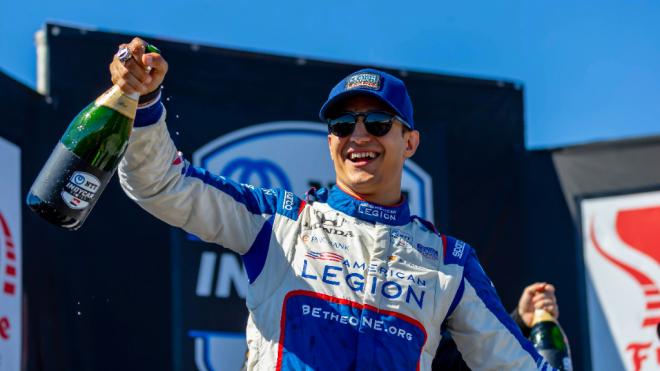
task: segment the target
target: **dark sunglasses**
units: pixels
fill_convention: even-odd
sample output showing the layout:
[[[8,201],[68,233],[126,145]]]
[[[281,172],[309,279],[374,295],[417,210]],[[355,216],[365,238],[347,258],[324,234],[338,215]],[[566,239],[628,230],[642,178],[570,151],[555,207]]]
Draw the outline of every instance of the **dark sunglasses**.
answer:
[[[378,111],[373,111],[371,112],[360,113],[352,112],[345,112],[341,113],[336,117],[327,120],[329,133],[339,137],[345,137],[351,135],[355,129],[359,117],[363,117],[363,121],[367,132],[372,135],[378,137],[386,135],[390,130],[393,124],[392,120],[395,118],[403,123],[406,123],[399,116],[390,114],[390,113]]]

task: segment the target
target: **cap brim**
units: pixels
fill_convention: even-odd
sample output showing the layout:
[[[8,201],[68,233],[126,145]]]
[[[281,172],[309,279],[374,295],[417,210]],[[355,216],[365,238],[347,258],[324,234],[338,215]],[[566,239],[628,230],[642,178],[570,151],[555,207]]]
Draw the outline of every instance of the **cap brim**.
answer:
[[[373,96],[386,105],[400,117],[404,116],[399,110],[381,96],[377,91],[365,89],[352,89],[338,94],[331,99],[325,102],[321,109],[319,113],[319,117],[323,123],[327,121],[326,115],[327,111],[331,109],[334,105],[348,98],[359,95],[366,95]],[[408,127],[411,127],[407,122],[401,122]]]

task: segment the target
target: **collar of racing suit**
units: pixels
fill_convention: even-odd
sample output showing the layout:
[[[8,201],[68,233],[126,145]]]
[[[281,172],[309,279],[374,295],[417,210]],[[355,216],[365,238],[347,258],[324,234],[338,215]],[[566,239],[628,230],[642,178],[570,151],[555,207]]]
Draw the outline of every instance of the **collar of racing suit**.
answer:
[[[326,202],[333,208],[346,214],[362,220],[386,224],[396,226],[404,225],[410,222],[411,217],[408,203],[406,199],[397,206],[384,206],[371,203],[353,197],[345,192],[339,186],[335,186],[330,189],[323,188],[318,190],[310,190],[307,195],[308,201],[313,201]]]

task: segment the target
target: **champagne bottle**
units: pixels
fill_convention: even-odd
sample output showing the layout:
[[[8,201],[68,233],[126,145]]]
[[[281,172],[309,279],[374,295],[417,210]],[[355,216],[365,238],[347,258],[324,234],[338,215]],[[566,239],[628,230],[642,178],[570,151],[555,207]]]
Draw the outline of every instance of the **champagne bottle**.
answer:
[[[533,317],[530,335],[530,339],[536,349],[552,367],[565,371],[572,371],[572,366],[569,344],[565,334],[561,328],[557,320],[549,313],[543,309],[536,309]]]
[[[34,182],[27,196],[26,203],[32,210],[51,223],[68,230],[76,230],[80,228],[113,175],[127,147],[139,100],[139,93],[124,94],[116,84],[85,108],[73,119]],[[160,52],[154,46],[148,45],[146,52]]]

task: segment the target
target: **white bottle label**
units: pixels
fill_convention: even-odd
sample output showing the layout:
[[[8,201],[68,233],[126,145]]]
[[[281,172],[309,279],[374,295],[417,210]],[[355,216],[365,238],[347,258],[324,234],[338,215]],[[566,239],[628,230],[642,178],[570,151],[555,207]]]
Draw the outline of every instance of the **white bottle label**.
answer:
[[[70,177],[61,194],[62,197],[68,207],[77,210],[86,208],[93,199],[101,184],[98,178],[91,174],[80,171],[75,171]]]

